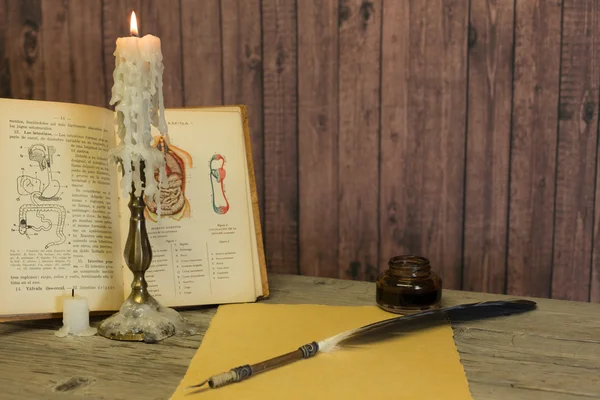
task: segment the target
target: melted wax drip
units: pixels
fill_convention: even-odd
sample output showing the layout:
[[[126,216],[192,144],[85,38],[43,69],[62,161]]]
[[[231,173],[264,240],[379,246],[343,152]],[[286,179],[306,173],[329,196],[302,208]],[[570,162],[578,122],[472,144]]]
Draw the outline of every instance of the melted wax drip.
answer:
[[[155,176],[155,169],[159,171],[158,183],[161,187],[166,179],[164,154],[151,146],[152,139],[151,126],[155,126],[163,137],[169,133],[164,116],[164,104],[162,86],[163,65],[159,39],[149,34],[140,39],[131,37],[117,39],[116,66],[113,74],[114,82],[110,104],[115,105],[117,132],[120,142],[110,155],[116,162],[120,162],[122,170],[121,188],[125,199],[132,190],[135,196],[140,196],[143,189],[147,197],[153,199],[160,193]],[[143,185],[140,173],[140,161],[145,161],[145,185]]]

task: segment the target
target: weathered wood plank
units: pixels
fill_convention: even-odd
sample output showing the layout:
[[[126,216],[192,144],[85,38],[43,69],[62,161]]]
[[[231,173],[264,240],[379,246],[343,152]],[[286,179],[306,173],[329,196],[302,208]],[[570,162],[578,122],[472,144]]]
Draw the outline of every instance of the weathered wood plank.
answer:
[[[593,302],[600,302],[600,163],[597,159],[596,167],[595,192],[594,221],[592,247],[592,257],[590,289],[589,300]],[[596,150],[596,158],[600,157],[600,143],[597,143]]]
[[[552,256],[553,217],[554,207],[558,95],[560,51],[561,2],[516,2],[514,89],[510,177],[509,228],[507,266],[507,293],[545,297],[550,295]]]
[[[514,0],[471,1],[470,17],[471,21],[469,44],[468,106],[465,202],[463,288],[469,290],[503,293],[505,289],[507,236],[509,158],[510,145],[514,27]]]
[[[340,1],[339,18],[339,165],[338,199],[339,203],[339,242],[338,263],[341,277],[363,280],[375,280],[378,275],[379,264],[378,247],[378,202],[379,150],[381,18],[382,1],[363,2],[362,0]]]
[[[596,178],[595,185],[595,196],[594,221],[592,255],[591,277],[590,288],[590,295],[589,300],[593,302],[600,303],[600,162],[597,162]],[[600,149],[597,149],[597,157],[600,157]],[[600,147],[600,143],[597,145]]]
[[[251,141],[260,211],[261,221],[264,227],[264,162],[263,121],[263,91],[261,15],[261,5],[259,0],[222,0],[221,4],[222,28],[223,76],[223,96],[225,104],[245,104],[248,108]]]
[[[45,91],[45,99],[53,101],[73,102],[92,105],[103,106],[109,105],[106,100],[105,77],[103,64],[102,0],[95,0],[86,2],[42,0],[43,55],[44,59]],[[114,47],[115,37],[112,42]]]
[[[317,277],[271,274],[268,281],[274,287],[273,291],[274,295],[268,302],[276,302],[284,298],[286,303],[293,304],[304,302],[312,304],[318,304],[328,299],[326,304],[335,305],[375,305],[375,283]],[[600,306],[595,303],[587,303],[572,301],[536,298],[529,298],[537,302],[537,313],[546,312],[556,315],[558,319],[562,320],[569,315],[586,317],[577,329],[586,334],[580,338],[577,333],[575,339],[585,339],[597,333],[588,327],[596,327],[600,322],[597,316]],[[514,295],[461,291],[444,289],[442,300],[442,306],[446,306],[483,301],[507,299],[515,299]],[[497,319],[500,325],[490,326],[488,330],[501,330],[502,326],[510,328],[504,331],[515,331],[510,327],[518,320],[527,323],[533,314],[529,313],[525,316],[512,316],[509,320],[511,325],[506,325],[507,318]],[[528,330],[531,335],[539,331],[539,324],[530,323]],[[550,326],[541,328],[543,332],[548,329],[555,328],[552,323]],[[564,324],[560,324],[561,330],[567,328]],[[570,331],[564,338],[572,337]],[[345,293],[341,296],[335,296],[339,292]],[[554,336],[560,337],[560,333]]]
[[[71,51],[69,29],[70,20],[69,13],[70,3],[65,1],[41,0],[42,30],[44,39],[42,44],[43,49],[45,84],[45,99],[51,101],[74,102],[73,89],[73,78],[71,66],[73,61],[77,56],[73,57]]]
[[[470,391],[474,399],[497,399],[526,400],[537,400],[541,398],[545,400],[589,400],[589,397],[572,394],[549,392],[545,391],[541,393],[539,390],[517,387],[508,384],[504,386],[500,386],[478,382],[471,380],[469,384]]]
[[[295,2],[280,0],[262,0],[263,73],[264,127],[265,243],[268,270],[275,272],[298,273],[298,165],[297,62],[297,12]]]
[[[8,46],[7,39],[7,0],[0,0],[0,97],[4,98],[8,98],[12,97],[11,90],[11,81],[9,64],[7,46]]]
[[[532,393],[543,393],[544,400],[552,394],[556,396],[573,394],[576,399],[580,395],[587,398],[600,390],[600,382],[597,378],[600,367],[600,341],[593,342],[562,338],[549,338],[524,332],[506,332],[490,331],[478,328],[456,328],[454,337],[470,382],[486,383],[514,388],[528,389],[528,392],[520,392],[518,396],[513,395],[503,398],[534,398]],[[523,369],[534,371],[538,378],[533,381],[522,377]],[[494,368],[505,369],[502,379],[498,379],[497,371],[491,372],[490,361]],[[576,374],[577,379],[570,379],[559,375],[564,374]],[[556,385],[546,384],[551,376],[555,377]],[[541,373],[537,369],[537,365],[542,367]],[[502,360],[496,365],[496,359]],[[513,365],[521,365],[518,369]],[[552,369],[547,367],[553,365]]]
[[[6,9],[7,21],[6,52],[5,56],[9,61],[11,94],[13,98],[41,100],[45,99],[45,81],[44,66],[42,20],[41,0],[7,0]]]
[[[163,56],[164,71],[163,78],[163,90],[165,107],[169,108],[180,107],[184,104],[183,76],[182,65],[182,31],[191,35],[191,31],[184,31],[185,22],[180,7],[180,3],[167,0],[144,0],[141,4],[141,13],[137,14],[139,18],[139,35],[152,34],[161,38],[161,48]],[[185,6],[186,2],[182,0],[181,5],[188,12],[194,12]],[[191,43],[192,37],[187,35],[184,43]],[[203,62],[195,65],[194,70],[207,61],[203,59]],[[202,88],[203,92],[209,88]]]
[[[106,85],[105,89],[106,95],[107,106],[112,96],[112,87],[114,83],[113,74],[115,66],[115,59],[114,54],[116,47],[116,41],[118,37],[127,37],[130,33],[130,19],[132,11],[135,11],[136,15],[139,19],[141,11],[141,0],[102,0],[102,16],[103,46],[104,50],[103,55],[104,72]],[[143,22],[138,20],[138,27],[143,30]]]
[[[185,99],[184,104],[188,107],[192,106],[217,105],[223,104],[223,75],[221,33],[221,13],[219,0],[211,0],[199,2],[195,0],[181,0],[181,21],[182,49],[182,54],[174,52],[173,57],[179,57],[183,59],[183,72]]]
[[[462,360],[474,399],[558,399],[579,400],[600,397],[599,373],[600,361],[600,344],[596,333],[600,324],[600,305],[538,298],[539,310],[523,315],[496,318],[492,328],[481,321],[455,327],[455,341]],[[32,398],[55,399],[59,398],[124,399],[135,397],[168,398],[178,384],[203,337],[170,338],[156,345],[110,341],[100,337],[82,338],[56,338],[53,333],[62,325],[59,320],[0,324],[0,385],[3,389],[3,398],[11,399]],[[373,305],[375,296],[373,283],[312,277],[271,275],[272,298],[266,302],[290,304]],[[445,290],[443,296],[445,305],[504,298],[509,296]],[[204,307],[194,311],[185,311],[183,315],[206,330],[216,307]],[[581,340],[595,334],[596,340]],[[553,336],[544,335],[552,328]],[[576,324],[580,332],[571,331]],[[93,325],[100,321],[94,317]]]
[[[417,253],[430,259],[443,278],[445,287],[456,288],[461,286],[464,154],[465,144],[468,3],[463,1],[415,2],[408,7],[404,2],[384,2],[382,74],[383,78],[382,91],[381,198],[381,257],[400,253]]]
[[[509,332],[489,330],[479,327],[477,323],[472,323],[470,327],[455,327],[454,337],[457,344],[461,346],[463,352],[473,355],[480,354],[489,357],[502,352],[506,358],[521,362],[533,362],[594,370],[600,370],[600,340],[594,341],[577,340],[577,339],[568,340],[515,331]]]
[[[300,273],[307,275],[333,277],[339,276],[338,257],[339,204],[338,187],[338,65],[338,2],[319,0],[303,0],[297,2],[298,12],[298,58],[302,63],[298,71],[298,136],[299,157],[298,161],[299,177],[299,233]]]
[[[102,0],[96,0],[83,2],[71,0],[68,7],[69,31],[71,58],[71,73],[73,96],[73,101],[82,104],[108,107],[108,103],[105,98],[106,88],[105,75],[103,69],[103,34],[101,22],[102,18]],[[48,83],[49,76],[45,75]],[[113,43],[117,42],[115,36]]]
[[[405,236],[409,215],[399,204],[403,192],[409,187],[414,186],[413,175],[405,169],[401,159],[402,151],[406,152],[410,142],[409,113],[409,90],[410,70],[409,66],[410,34],[410,13],[409,2],[388,2],[384,1],[382,15],[381,72],[381,117],[380,130],[380,193],[379,197],[380,241],[379,247],[380,263],[379,269],[385,268],[385,260],[406,251],[411,251]]]
[[[551,297],[555,298],[588,301],[589,297],[592,243],[597,147],[600,60],[600,8],[598,2],[594,1],[565,0],[563,8],[560,91],[555,214],[554,229],[554,242]]]
[[[600,343],[598,336],[594,331],[600,329],[600,322],[595,320],[588,324],[581,325],[582,315],[569,315],[553,311],[549,312],[542,310],[528,316],[528,319],[517,319],[511,322],[510,331],[506,331],[507,327],[504,321],[493,319],[477,322],[476,326],[480,328],[499,333],[503,331],[507,333],[519,334],[529,332],[537,325],[542,324],[534,330],[537,337],[542,338],[559,340],[566,338],[570,340],[591,341],[595,343]],[[545,323],[553,317],[557,318],[553,323],[560,323],[565,325],[558,335],[554,326]]]
[[[538,399],[545,398],[544,393],[548,392],[558,394],[573,394],[589,398],[597,398],[600,388],[599,371],[589,368],[579,368],[563,366],[557,369],[555,365],[550,365],[539,362],[529,362],[508,359],[494,355],[471,354],[466,352],[461,352],[461,361],[464,367],[470,371],[468,377],[474,381],[494,385],[509,385],[513,387],[536,390]],[[501,380],[497,377],[501,375]]]
[[[72,395],[76,398],[89,396],[101,399],[121,399],[142,397],[167,398],[175,389],[179,380],[185,373],[191,355],[195,352],[202,336],[195,337],[192,341],[178,341],[161,348],[140,347],[138,343],[123,343],[113,342],[107,343],[105,339],[97,336],[83,340],[79,338],[70,338],[64,340],[54,337],[54,331],[60,327],[58,320],[45,324],[31,324],[29,329],[17,324],[4,324],[0,326],[4,334],[9,334],[15,338],[15,344],[9,352],[2,352],[0,371],[4,374],[6,370],[19,371],[9,385],[2,383],[3,388],[10,386],[17,397],[24,398],[46,398],[45,393],[53,394]],[[31,357],[26,354],[30,338],[27,333],[32,326],[37,332],[43,343],[43,350],[35,356],[36,362],[31,364]],[[85,381],[66,389],[59,390],[61,384],[74,378]],[[209,319],[204,312],[199,318],[190,318],[198,325],[208,325]],[[128,383],[114,386],[111,382],[114,378],[116,372],[119,377],[119,381]],[[127,371],[115,372],[128,363]],[[91,348],[95,349],[93,358],[89,356]],[[168,383],[163,380],[168,376],[171,378]],[[113,351],[118,355],[116,359],[112,354]],[[215,313],[211,309],[210,318]]]

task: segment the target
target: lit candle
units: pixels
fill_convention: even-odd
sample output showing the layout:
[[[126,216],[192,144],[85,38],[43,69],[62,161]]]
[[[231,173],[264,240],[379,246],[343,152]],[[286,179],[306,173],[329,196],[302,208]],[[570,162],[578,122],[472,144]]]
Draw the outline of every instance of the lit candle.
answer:
[[[75,296],[73,289],[71,296],[63,298],[63,327],[58,330],[55,334],[58,337],[65,337],[69,335],[80,336],[92,336],[97,333],[97,329],[89,326],[89,311],[88,300],[81,296]]]
[[[118,38],[116,42],[115,59],[115,68],[113,74],[114,82],[110,104],[116,104],[117,118],[117,132],[120,142],[111,154],[122,163],[124,170],[121,185],[125,198],[131,192],[133,183],[135,196],[140,196],[143,188],[148,198],[153,198],[159,192],[154,171],[159,170],[159,181],[165,182],[166,178],[164,153],[152,146],[151,126],[155,126],[163,137],[167,132],[167,126],[164,116],[164,104],[162,88],[163,61],[160,38],[149,34],[139,39],[135,13],[132,11],[130,26],[131,36]],[[145,184],[142,189],[139,162],[144,161]]]

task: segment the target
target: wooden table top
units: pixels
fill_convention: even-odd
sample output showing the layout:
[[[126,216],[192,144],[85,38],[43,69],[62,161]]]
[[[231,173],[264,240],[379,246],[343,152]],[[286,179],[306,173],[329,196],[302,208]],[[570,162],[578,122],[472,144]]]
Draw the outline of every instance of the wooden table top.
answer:
[[[532,313],[469,323],[454,328],[455,339],[474,399],[506,399],[587,400],[600,397],[600,304],[582,303],[535,298],[540,309]],[[13,322],[0,324],[0,399],[168,399],[186,372],[188,365],[200,344],[202,337],[170,338],[158,344],[147,344],[112,341],[98,336],[83,338],[56,338],[53,333],[62,325],[60,321]],[[374,305],[374,283],[285,275],[273,275],[269,278],[272,294],[269,303],[345,305]],[[443,294],[443,306],[508,297],[497,295],[446,290]],[[217,307],[205,307],[201,309],[182,312],[192,322],[206,329]],[[97,325],[101,318],[95,318],[92,325]]]

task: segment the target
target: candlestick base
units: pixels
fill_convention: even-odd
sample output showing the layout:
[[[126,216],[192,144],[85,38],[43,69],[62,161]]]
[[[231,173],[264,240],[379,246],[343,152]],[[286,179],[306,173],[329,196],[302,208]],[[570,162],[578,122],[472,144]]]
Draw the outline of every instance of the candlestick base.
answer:
[[[176,310],[162,306],[153,297],[149,296],[146,302],[141,304],[134,301],[131,297],[126,300],[121,307],[119,312],[115,314],[103,321],[98,329],[98,334],[109,339],[123,341],[142,341],[148,343],[155,343],[171,336],[186,336],[198,334],[198,330],[185,321]]]
[[[130,195],[129,208],[131,212],[129,231],[124,250],[125,262],[133,274],[132,289],[131,293],[122,305],[119,312],[104,320],[98,328],[98,334],[109,339],[125,341],[143,341],[149,343],[154,343],[174,335],[183,336],[198,334],[198,330],[186,322],[177,311],[163,306],[150,295],[145,277],[145,273],[151,264],[152,256],[152,250],[145,224],[144,210],[145,206],[143,190],[140,196],[135,196],[133,186]],[[140,175],[144,183],[144,162],[140,161]]]

